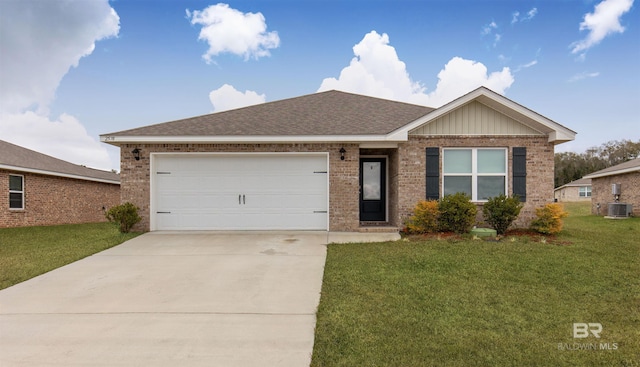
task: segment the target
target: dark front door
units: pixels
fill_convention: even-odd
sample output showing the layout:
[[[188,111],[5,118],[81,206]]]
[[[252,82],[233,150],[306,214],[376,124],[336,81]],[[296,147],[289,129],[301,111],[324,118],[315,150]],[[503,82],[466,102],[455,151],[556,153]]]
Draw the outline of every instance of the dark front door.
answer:
[[[360,221],[386,221],[386,158],[360,158]]]

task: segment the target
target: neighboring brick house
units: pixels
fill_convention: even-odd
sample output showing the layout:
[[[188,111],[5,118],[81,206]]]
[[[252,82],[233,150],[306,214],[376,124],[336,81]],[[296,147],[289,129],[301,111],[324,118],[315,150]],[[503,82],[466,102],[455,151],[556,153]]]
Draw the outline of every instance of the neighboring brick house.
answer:
[[[0,140],[0,187],[3,191],[0,213],[0,228],[99,222],[105,221],[105,210],[120,203],[120,180],[118,174],[77,165]]]
[[[592,213],[598,215],[608,216],[608,204],[616,202],[612,190],[612,184],[620,184],[620,195],[617,202],[632,204],[634,216],[640,216],[640,157],[632,160],[601,170],[592,173],[583,177],[592,180]]]
[[[590,201],[592,193],[591,179],[587,178],[583,178],[568,183],[559,187],[554,190],[554,199],[559,202],[571,202]]]
[[[398,231],[419,200],[434,199],[459,191],[467,192],[478,205],[499,194],[518,194],[524,205],[517,225],[528,225],[538,207],[553,201],[554,145],[575,139],[575,132],[486,88],[481,87],[437,109],[337,91],[329,91],[222,112],[102,135],[100,140],[121,148],[122,199],[140,206],[142,219],[138,230],[259,230]]]

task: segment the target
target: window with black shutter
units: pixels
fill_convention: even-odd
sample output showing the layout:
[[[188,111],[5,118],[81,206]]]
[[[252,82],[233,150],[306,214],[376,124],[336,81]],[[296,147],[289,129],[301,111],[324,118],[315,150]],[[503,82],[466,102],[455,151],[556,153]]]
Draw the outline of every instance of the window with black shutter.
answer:
[[[526,147],[514,147],[512,152],[513,157],[512,162],[512,175],[513,196],[517,195],[522,203],[526,201]]]

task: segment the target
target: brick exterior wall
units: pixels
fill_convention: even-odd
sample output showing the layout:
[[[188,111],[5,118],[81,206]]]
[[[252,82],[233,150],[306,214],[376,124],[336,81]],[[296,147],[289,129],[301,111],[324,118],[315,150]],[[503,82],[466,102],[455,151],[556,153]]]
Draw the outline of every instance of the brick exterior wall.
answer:
[[[640,172],[633,172],[624,174],[594,178],[592,180],[592,213],[604,216],[608,215],[608,203],[615,202],[612,193],[612,184],[621,184],[621,195],[619,199],[619,203],[628,203],[633,205],[633,216],[640,216]],[[599,213],[597,206],[599,202],[600,206]]]
[[[140,214],[143,219],[134,230],[150,231],[150,153],[165,152],[329,152],[329,231],[357,231],[359,227],[359,160],[362,155],[382,155],[388,157],[388,177],[389,225],[401,227],[403,222],[410,214],[416,203],[425,198],[425,147],[509,147],[509,188],[511,184],[511,147],[527,147],[527,201],[517,222],[521,226],[527,226],[535,214],[535,209],[553,201],[553,178],[554,151],[553,144],[547,142],[547,137],[442,137],[411,136],[408,142],[400,144],[398,149],[360,149],[358,144],[330,143],[326,144],[122,144],[121,149],[121,202],[131,202],[140,208]],[[134,148],[141,149],[141,159],[136,161],[131,153]],[[339,151],[342,146],[346,149],[345,159],[341,161]]]
[[[508,176],[507,180],[510,195],[512,188],[512,147],[527,147],[526,163],[527,173],[526,179],[527,191],[527,198],[522,210],[514,225],[520,227],[527,227],[535,216],[535,209],[553,201],[554,181],[554,145],[548,142],[546,137],[471,136],[467,137],[455,136],[410,136],[409,141],[399,146],[399,187],[397,207],[398,217],[392,221],[398,225],[411,215],[413,209],[417,202],[425,198],[426,184],[425,172],[426,168],[426,157],[425,148],[430,147],[440,147],[440,193],[442,193],[442,148],[457,147],[501,147],[508,148]],[[482,222],[482,205],[478,203],[478,221]]]
[[[15,227],[68,224],[102,222],[106,221],[103,208],[107,210],[120,202],[120,185],[45,175],[4,170],[0,170],[0,188],[2,188],[2,202],[0,212],[0,227]],[[24,198],[25,208],[21,210],[9,209],[9,174],[22,175],[24,178]]]
[[[133,230],[150,231],[150,153],[165,152],[263,152],[329,152],[329,230],[334,231],[357,231],[359,223],[359,149],[357,144],[146,144],[135,145],[125,144],[121,146],[121,202],[131,202],[140,208],[139,214],[143,219]],[[140,160],[136,161],[130,152],[136,147],[141,150]],[[341,161],[339,151],[343,146],[346,150],[345,159]]]

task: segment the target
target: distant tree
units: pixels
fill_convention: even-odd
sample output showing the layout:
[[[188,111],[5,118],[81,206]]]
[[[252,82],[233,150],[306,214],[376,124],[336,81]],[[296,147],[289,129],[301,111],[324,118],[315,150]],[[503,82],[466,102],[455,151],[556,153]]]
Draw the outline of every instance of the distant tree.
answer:
[[[554,185],[558,187],[570,182],[581,178],[590,173],[612,166],[640,157],[640,139],[636,142],[629,140],[623,140],[621,141],[610,141],[597,147],[590,147],[583,153],[578,154],[573,152],[568,152],[556,153],[554,157],[555,170]]]

